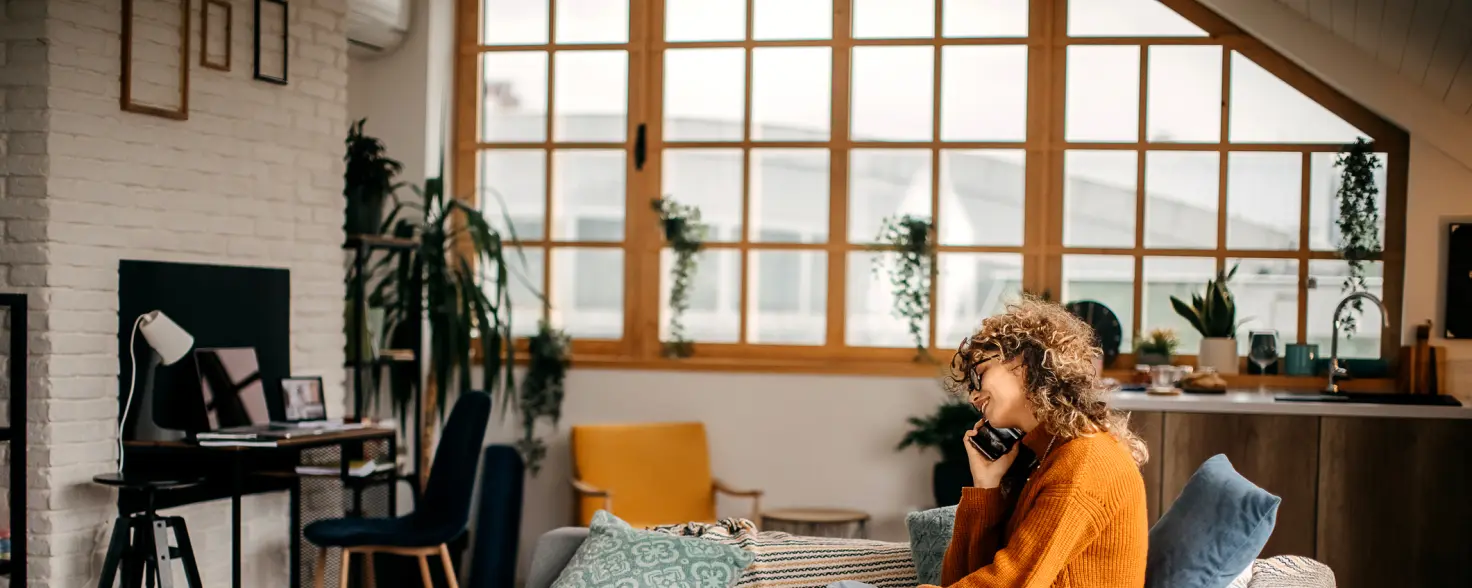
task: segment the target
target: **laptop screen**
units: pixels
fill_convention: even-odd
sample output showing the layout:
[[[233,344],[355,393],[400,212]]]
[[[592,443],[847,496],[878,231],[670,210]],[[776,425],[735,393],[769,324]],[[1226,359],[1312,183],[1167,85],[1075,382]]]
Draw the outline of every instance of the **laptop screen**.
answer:
[[[207,348],[194,351],[209,427],[213,430],[230,427],[266,424],[271,422],[260,369],[254,348]]]
[[[322,381],[320,377],[298,377],[294,378],[283,378],[281,382],[283,403],[286,420],[291,422],[316,421],[326,419],[325,403],[322,392]]]

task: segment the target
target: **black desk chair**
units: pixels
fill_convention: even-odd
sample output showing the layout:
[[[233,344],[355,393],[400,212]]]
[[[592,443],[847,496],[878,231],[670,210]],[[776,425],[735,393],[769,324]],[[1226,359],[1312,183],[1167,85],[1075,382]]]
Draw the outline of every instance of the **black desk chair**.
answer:
[[[426,588],[433,588],[428,557],[438,554],[450,588],[459,588],[446,544],[467,528],[475,476],[491,406],[490,396],[480,392],[467,392],[457,401],[444,428],[434,459],[425,491],[416,511],[403,517],[366,519],[362,518],[330,519],[309,524],[303,531],[306,538],[320,548],[317,561],[315,586],[322,588],[325,583],[327,552],[328,547],[342,547],[340,571],[341,587],[348,587],[352,554],[363,555],[368,585],[375,586],[372,558],[375,552],[417,557],[423,583]]]
[[[118,488],[122,492],[141,493],[147,508],[142,513],[126,514],[120,512],[115,521],[99,584],[99,588],[112,588],[120,562],[123,568],[123,584],[124,588],[143,586],[145,579],[149,587],[170,588],[174,585],[172,564],[175,559],[182,559],[189,588],[204,588],[183,517],[159,517],[155,509],[155,492],[162,490],[190,487],[202,482],[202,478],[156,478],[110,473],[93,477],[95,483]],[[178,544],[175,548],[169,544],[168,529],[173,529]]]

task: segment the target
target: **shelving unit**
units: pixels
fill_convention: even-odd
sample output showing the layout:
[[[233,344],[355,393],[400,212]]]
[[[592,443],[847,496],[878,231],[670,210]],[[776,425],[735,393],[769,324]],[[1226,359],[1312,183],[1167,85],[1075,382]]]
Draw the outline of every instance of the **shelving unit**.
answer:
[[[0,561],[0,576],[20,579],[18,585],[24,585],[26,576],[26,455],[25,451],[26,423],[28,336],[28,302],[26,294],[0,294],[0,305],[6,308],[10,321],[10,340],[8,370],[9,394],[8,426],[0,428],[0,442],[10,443],[9,507],[10,511],[11,557],[10,561]]]

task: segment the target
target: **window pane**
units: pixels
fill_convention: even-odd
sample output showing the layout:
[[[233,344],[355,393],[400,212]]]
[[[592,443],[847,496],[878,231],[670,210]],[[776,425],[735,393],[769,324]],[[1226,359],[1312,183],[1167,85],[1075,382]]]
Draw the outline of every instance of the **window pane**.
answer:
[[[683,49],[666,51],[664,55],[664,135],[666,140],[742,140],[745,92],[745,60],[742,48],[717,48],[713,49]]]
[[[849,204],[848,211],[849,241],[856,243],[873,243],[886,217],[908,214],[927,217],[931,217],[931,151],[922,149],[900,150],[856,149],[850,152]]]
[[[506,231],[506,218],[510,219],[516,238],[522,240],[539,240],[544,238],[546,182],[546,157],[543,149],[527,150],[493,150],[481,152],[479,170],[481,188],[476,196],[480,209],[491,225],[499,231]],[[511,234],[505,234],[502,238],[511,239]]]
[[[627,52],[621,51],[560,51],[555,54],[556,79],[554,103],[554,139],[560,141],[623,142],[626,136],[627,90],[627,77],[628,61]]]
[[[1311,260],[1309,266],[1308,306],[1308,343],[1318,344],[1321,357],[1329,357],[1332,335],[1332,316],[1335,308],[1348,292],[1342,288],[1349,271],[1348,263],[1342,260]],[[1358,314],[1347,308],[1343,317],[1354,317],[1357,328],[1356,334],[1348,335],[1345,327],[1341,325],[1339,348],[1339,357],[1378,358],[1382,356],[1380,348],[1382,315],[1372,303],[1365,302]],[[1383,262],[1365,262],[1365,273],[1368,291],[1378,297],[1383,297]]]
[[[1155,328],[1168,328],[1174,330],[1180,341],[1179,354],[1193,355],[1198,353],[1202,336],[1183,318],[1176,313],[1170,300],[1171,295],[1190,303],[1192,293],[1203,293],[1207,281],[1213,279],[1216,273],[1215,259],[1209,258],[1165,257],[1146,257],[1143,262],[1144,280],[1142,294],[1143,311],[1140,329],[1142,335]],[[1238,319],[1242,318],[1243,313],[1239,308]]]
[[[1007,303],[1018,299],[1021,293],[1022,255],[1007,253],[942,253],[940,257],[937,298],[938,312],[936,316],[938,333],[937,346],[946,348],[973,334],[984,318],[1003,312]]]
[[[623,299],[624,287],[623,250],[611,248],[558,248],[553,251],[551,294],[551,323],[575,338],[596,339],[620,339],[623,334]]]
[[[948,141],[1022,141],[1026,139],[1027,63],[1027,46],[948,46],[942,48],[942,70],[941,139]]]
[[[929,141],[932,137],[934,51],[932,47],[855,47],[853,51],[852,116],[852,135],[855,140],[891,141]]]
[[[830,168],[827,149],[753,149],[751,153],[750,206],[749,218],[752,225],[749,240],[756,242],[788,242],[821,243],[828,241]]]
[[[1206,36],[1207,33],[1156,0],[1068,0],[1068,35],[1073,36],[1132,36],[1195,37]]]
[[[1146,162],[1146,191],[1145,246],[1157,248],[1216,248],[1217,237],[1220,154],[1216,152],[1149,151]]]
[[[794,48],[757,48],[753,50],[752,135],[753,140],[783,140],[828,141],[831,116],[831,93],[832,81],[831,49],[824,47],[798,47]]]
[[[1064,220],[1064,242],[1065,246],[1133,247],[1135,238],[1135,217],[1137,156],[1135,151],[1096,151],[1070,150],[1065,153]]]
[[[831,0],[754,0],[754,38],[759,40],[794,39],[830,39],[832,34],[833,10]]]
[[[507,288],[510,296],[513,334],[517,336],[529,336],[536,333],[539,321],[543,318],[544,304],[539,294],[543,287],[544,263],[545,250],[537,247],[522,247],[519,255],[513,250],[507,252],[509,284]],[[485,270],[489,275],[491,270]]]
[[[934,0],[853,0],[853,38],[903,38],[932,37],[934,33]]]
[[[482,128],[481,132],[482,140],[490,142],[540,142],[545,140],[547,101],[547,53],[539,51],[526,52],[492,52],[481,55],[484,100],[481,115]]]
[[[748,280],[749,298],[747,340],[753,343],[822,345],[826,335],[826,296],[827,282],[826,253],[819,251],[752,251],[749,255],[750,271]]]
[[[1339,247],[1341,233],[1337,224],[1340,202],[1338,192],[1342,185],[1341,176],[1343,169],[1334,165],[1338,157],[1338,153],[1312,153],[1310,164],[1311,168],[1309,242],[1313,250],[1333,250]],[[1380,167],[1373,171],[1374,183],[1378,191],[1375,201],[1379,217],[1377,236],[1384,247],[1384,229],[1386,205],[1386,154],[1379,153]]]
[[[740,149],[666,149],[663,160],[663,194],[682,204],[699,207],[703,222],[708,226],[707,242],[740,241],[742,226],[742,153]]]
[[[548,39],[548,0],[482,0],[482,44],[494,45],[545,44]]]
[[[1231,60],[1231,93],[1229,135],[1231,142],[1290,143],[1353,143],[1357,137],[1366,135],[1299,91],[1239,53],[1233,52]]]
[[[1066,139],[1074,142],[1136,141],[1138,137],[1139,106],[1139,46],[1079,46],[1068,46],[1067,66]]]
[[[1098,302],[1111,310],[1119,321],[1123,332],[1120,353],[1132,352],[1133,335],[1130,331],[1133,319],[1134,259],[1127,256],[1076,255],[1063,255],[1063,282],[1062,303],[1068,303],[1089,300]]]
[[[1020,150],[942,150],[938,228],[943,245],[988,245],[1021,246],[1023,241],[1026,153]]]
[[[627,43],[629,36],[629,7],[628,0],[555,0],[557,9],[556,35],[557,43]]]
[[[1217,46],[1151,46],[1149,57],[1147,124],[1147,140],[1161,142],[1217,142],[1220,137],[1222,47]]]
[[[625,189],[626,159],[623,150],[558,150],[553,153],[553,209],[552,230],[554,239],[576,241],[624,241]]]
[[[746,21],[746,0],[667,0],[665,11],[665,28],[666,40],[673,42],[686,41],[712,41],[741,40],[745,39]]]
[[[1297,274],[1299,261],[1292,259],[1226,259],[1226,268],[1237,266],[1237,271],[1230,284],[1237,312],[1237,320],[1246,322],[1238,329],[1238,342],[1239,354],[1245,357],[1249,351],[1250,338],[1245,335],[1254,330],[1277,330],[1280,344],[1296,343],[1297,339],[1297,324],[1299,283]]]
[[[895,316],[894,290],[885,265],[881,265],[879,270],[875,271],[875,260],[887,258],[883,253],[863,251],[850,251],[848,255],[846,302],[846,344],[852,346],[889,347],[914,347],[915,343],[906,320]],[[921,321],[921,336],[928,339],[928,321]]]
[[[731,343],[739,341],[740,321],[740,251],[728,249],[703,249],[696,254],[696,270],[692,276],[688,297],[689,308],[682,316],[686,339],[699,342]],[[674,253],[667,249],[661,252],[660,328],[661,341],[671,340],[669,298],[672,285],[671,273],[675,260]]]
[[[943,36],[952,38],[965,37],[1022,37],[1028,35],[1028,0],[943,0]]]
[[[1227,246],[1233,249],[1254,249],[1295,250],[1299,248],[1300,216],[1302,197],[1302,153],[1231,152],[1228,157],[1228,196],[1227,200],[1228,222]]]

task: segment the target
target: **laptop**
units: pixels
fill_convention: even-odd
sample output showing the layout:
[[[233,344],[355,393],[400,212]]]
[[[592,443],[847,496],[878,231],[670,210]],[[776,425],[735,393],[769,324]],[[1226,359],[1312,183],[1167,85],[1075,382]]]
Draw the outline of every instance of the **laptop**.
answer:
[[[270,417],[262,375],[254,348],[203,348],[194,351],[209,430],[196,436],[200,440],[237,440],[259,438],[281,439],[342,429],[349,426],[327,422],[321,378],[289,378],[282,381],[281,392],[288,419],[274,422]]]

